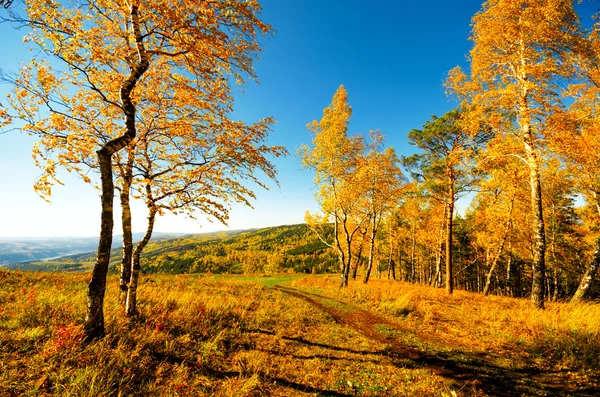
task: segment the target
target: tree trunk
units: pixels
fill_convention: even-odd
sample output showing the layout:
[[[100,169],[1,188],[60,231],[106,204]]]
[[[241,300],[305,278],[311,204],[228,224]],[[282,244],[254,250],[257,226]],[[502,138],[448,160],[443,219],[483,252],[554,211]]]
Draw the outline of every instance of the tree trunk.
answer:
[[[449,179],[448,198],[449,200],[447,204],[448,206],[446,216],[446,256],[445,260],[446,264],[446,291],[449,295],[453,293],[453,260],[452,256],[453,246],[453,219],[454,203],[455,199],[454,194],[454,177],[450,172]]]
[[[600,264],[600,236],[596,240],[596,245],[593,257],[584,275],[581,280],[577,290],[571,300],[572,303],[577,302],[585,299],[587,293],[591,285],[594,281],[597,275]],[[594,191],[592,192],[596,202],[596,208],[599,215],[600,213],[600,201],[597,193]]]
[[[373,215],[372,223],[371,227],[369,243],[369,254],[368,263],[364,278],[362,283],[368,283],[373,264],[375,251],[375,241],[377,230],[377,215]]]
[[[540,309],[544,309],[545,291],[544,284],[546,276],[545,259],[546,244],[545,237],[545,228],[543,216],[543,210],[541,184],[538,161],[536,154],[533,149],[533,139],[529,134],[526,146],[530,168],[531,202],[532,214],[534,222],[534,242],[532,272],[532,280],[531,299],[533,306]]]
[[[121,298],[125,298],[127,293],[128,287],[130,280],[132,264],[133,245],[132,228],[132,221],[130,203],[130,194],[133,175],[133,167],[134,153],[131,149],[128,154],[128,159],[125,167],[121,167],[123,183],[121,187],[120,196],[120,201],[122,213],[122,218],[121,216],[123,235],[122,260],[121,264],[120,281]]]
[[[416,245],[416,222],[411,225],[412,226],[411,241],[411,252],[410,263],[411,267],[410,272],[410,281],[414,283],[416,280],[416,265],[415,261]]]
[[[512,246],[511,241],[509,241],[508,254],[508,256],[506,266],[506,295],[509,296],[514,296],[513,292],[512,269]]]
[[[343,229],[345,236],[345,260],[343,261],[342,268],[341,288],[348,286],[350,268],[352,261],[352,242],[353,232],[352,235],[348,229],[347,223],[348,221],[348,216],[344,215]]]
[[[103,337],[105,333],[103,308],[110,254],[112,242],[114,185],[112,171],[112,155],[127,146],[136,136],[136,122],[135,117],[136,109],[131,97],[136,84],[149,67],[149,58],[144,47],[140,26],[137,2],[132,2],[130,9],[131,25],[139,58],[138,63],[132,66],[128,78],[123,82],[120,92],[122,107],[125,118],[125,134],[108,142],[97,152],[101,177],[101,200],[102,204],[101,221],[101,229],[96,263],[92,271],[92,277],[88,287],[87,302],[87,311],[84,326],[85,340],[89,341]]]
[[[337,251],[338,257],[340,264],[340,289],[348,285],[348,281],[346,275],[345,268],[346,270],[346,263],[345,265],[346,260],[344,250],[342,246],[340,241],[339,230],[339,216],[337,212],[334,213],[334,231],[335,247]]]
[[[558,301],[560,295],[560,291],[559,284],[560,286],[559,277],[559,269],[556,267],[554,267],[553,272],[553,281],[554,287],[552,300],[555,302]]]
[[[149,209],[148,222],[146,233],[142,239],[137,245],[133,254],[131,269],[131,278],[127,288],[126,311],[127,316],[133,317],[138,315],[137,304],[137,290],[139,282],[139,275],[141,267],[140,256],[146,246],[150,240],[152,235],[157,209],[154,205],[151,205]]]
[[[89,341],[103,337],[105,332],[104,323],[103,305],[106,287],[106,281],[110,259],[110,254],[112,242],[113,220],[113,204],[114,186],[112,176],[112,153],[106,146],[97,152],[101,177],[101,185],[102,189],[101,200],[102,207],[101,216],[101,229],[97,255],[97,260],[92,271],[92,277],[88,286],[87,305],[87,312],[84,325],[85,339]]]
[[[486,281],[483,292],[485,296],[489,295],[491,280],[491,278],[497,265],[499,262],[500,258],[504,251],[504,247],[508,237],[511,229],[512,219],[512,215],[514,204],[515,197],[513,196],[510,206],[508,216],[503,232],[502,239],[499,246],[498,251],[495,256],[491,264],[490,269],[486,276]]]
[[[598,268],[600,267],[600,236],[596,241],[596,245],[593,257],[584,275],[581,280],[577,290],[571,300],[572,303],[580,301],[584,299],[592,283],[595,279],[598,272]]]
[[[391,276],[393,280],[396,280],[396,273],[395,262],[393,258],[390,258],[390,262],[389,264],[391,271]]]
[[[354,265],[352,268],[352,279],[356,280],[358,267],[362,264],[362,251],[364,243],[364,238],[365,234],[363,232],[363,235],[361,239],[361,241]]]
[[[444,246],[444,232],[447,216],[448,205],[444,205],[444,215],[440,229],[438,240],[438,249],[436,253],[436,267],[435,274],[432,280],[432,286],[438,288],[442,286],[442,261]]]
[[[540,309],[544,308],[545,291],[544,287],[545,277],[545,257],[546,245],[545,226],[544,222],[541,183],[539,167],[539,162],[535,146],[535,139],[534,132],[531,131],[531,110],[529,104],[529,88],[531,84],[526,71],[527,60],[523,38],[521,37],[520,44],[520,62],[518,76],[517,76],[521,90],[518,105],[518,111],[520,118],[520,132],[526,155],[529,170],[529,174],[531,194],[531,209],[532,213],[534,242],[533,253],[531,299],[533,306]]]
[[[505,239],[503,239],[497,253],[492,261],[490,268],[487,274],[486,275],[486,279],[483,291],[484,296],[488,296],[490,291],[491,279],[498,264],[501,256],[503,252],[504,244]]]

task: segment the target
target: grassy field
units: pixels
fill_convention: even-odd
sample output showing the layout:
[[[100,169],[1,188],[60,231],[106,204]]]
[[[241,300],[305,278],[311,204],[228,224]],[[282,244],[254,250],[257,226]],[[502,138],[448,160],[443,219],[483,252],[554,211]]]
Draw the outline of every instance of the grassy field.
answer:
[[[0,396],[414,396],[599,395],[600,306],[596,304],[549,304],[546,312],[531,310],[527,301],[458,292],[449,298],[440,290],[401,283],[375,280],[366,285],[354,282],[345,290],[337,289],[337,276],[311,276],[251,277],[180,275],[143,277],[139,294],[142,316],[132,323],[123,316],[117,293],[117,278],[109,278],[106,306],[107,337],[98,343],[82,344],[81,326],[84,314],[87,275],[9,272],[0,271]]]

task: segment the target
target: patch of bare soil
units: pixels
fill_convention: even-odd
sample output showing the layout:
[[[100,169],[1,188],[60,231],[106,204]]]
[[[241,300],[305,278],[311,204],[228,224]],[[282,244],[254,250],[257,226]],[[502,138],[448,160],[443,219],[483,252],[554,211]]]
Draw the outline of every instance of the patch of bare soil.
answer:
[[[531,364],[507,368],[494,360],[493,356],[484,352],[471,352],[455,350],[441,352],[432,350],[430,351],[400,343],[394,334],[411,332],[398,323],[333,298],[283,286],[274,286],[277,290],[305,301],[325,312],[337,323],[354,330],[372,340],[388,346],[379,353],[392,359],[398,366],[427,368],[436,374],[456,381],[460,394],[473,395],[506,396],[580,396],[585,397],[600,396],[600,389],[592,386],[579,385],[568,377],[568,373],[546,371]],[[430,339],[423,335],[416,335],[425,343]]]

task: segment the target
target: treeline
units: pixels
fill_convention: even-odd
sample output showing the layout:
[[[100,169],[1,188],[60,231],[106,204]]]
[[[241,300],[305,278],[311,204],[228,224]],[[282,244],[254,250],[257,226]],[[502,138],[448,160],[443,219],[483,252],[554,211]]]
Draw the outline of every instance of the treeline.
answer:
[[[532,236],[528,232],[526,215],[522,211],[519,218],[513,219],[508,236],[504,237],[497,229],[503,225],[493,222],[482,225],[483,209],[472,206],[465,215],[454,218],[452,259],[454,264],[454,286],[460,289],[477,292],[518,297],[530,296],[531,286]],[[438,203],[423,203],[420,198],[418,217],[407,217],[392,226],[392,245],[383,238],[378,246],[377,276],[436,286],[441,286],[445,280],[445,274],[442,269],[445,261],[445,247],[442,218],[443,210]],[[552,219],[552,229],[550,233],[548,264],[544,285],[546,296],[552,300],[570,299],[575,293],[593,255],[593,233],[582,222],[581,216],[585,215],[585,208],[575,208],[566,209],[562,219]],[[600,299],[600,289],[597,283],[591,283],[587,296],[592,299]],[[499,248],[504,238],[504,247],[500,253]],[[364,273],[364,266],[359,268],[359,274]],[[527,210],[524,202],[519,205]],[[400,207],[399,212],[406,210]]]

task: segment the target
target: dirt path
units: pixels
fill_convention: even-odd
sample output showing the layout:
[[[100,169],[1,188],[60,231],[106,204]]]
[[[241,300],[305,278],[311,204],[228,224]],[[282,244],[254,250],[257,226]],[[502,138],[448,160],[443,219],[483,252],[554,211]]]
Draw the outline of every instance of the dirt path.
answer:
[[[429,351],[399,343],[394,334],[411,332],[397,323],[359,308],[326,296],[277,285],[276,289],[283,293],[303,300],[325,312],[337,323],[358,332],[371,340],[381,343],[387,346],[380,354],[390,357],[399,366],[406,367],[412,365],[417,367],[430,369],[434,374],[455,380],[458,388],[468,395],[481,395],[481,393],[492,396],[575,396],[590,397],[600,395],[600,389],[581,389],[563,374],[545,372],[533,366],[517,369],[507,368],[497,364],[491,355],[485,353],[461,352],[463,351],[441,352]]]

